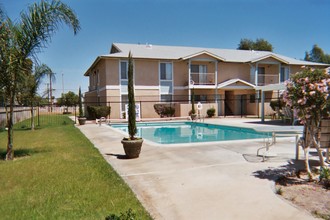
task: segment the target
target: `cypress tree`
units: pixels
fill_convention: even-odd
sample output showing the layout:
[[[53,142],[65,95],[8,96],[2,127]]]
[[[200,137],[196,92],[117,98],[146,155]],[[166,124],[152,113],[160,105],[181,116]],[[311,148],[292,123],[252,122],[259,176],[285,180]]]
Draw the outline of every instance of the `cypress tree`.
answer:
[[[133,140],[136,138],[134,137],[137,132],[136,123],[136,116],[135,101],[134,92],[133,73],[133,60],[131,52],[129,52],[128,61],[128,130],[130,139]]]
[[[78,103],[79,113],[79,117],[84,117],[83,113],[82,104],[82,99],[81,101],[82,96],[81,91],[81,87],[79,87],[79,93],[78,98],[79,96]]]

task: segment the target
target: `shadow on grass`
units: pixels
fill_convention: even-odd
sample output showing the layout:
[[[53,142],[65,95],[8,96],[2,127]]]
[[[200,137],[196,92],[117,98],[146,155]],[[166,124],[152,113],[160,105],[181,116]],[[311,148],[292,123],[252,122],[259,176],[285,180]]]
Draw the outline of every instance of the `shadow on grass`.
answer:
[[[14,131],[32,131],[31,128],[32,127],[27,127],[21,126],[23,127],[14,127]],[[35,127],[34,131],[35,130],[39,130],[43,128],[39,127]]]
[[[14,148],[14,159],[22,158],[24,157],[28,157],[34,154],[41,153],[41,152],[45,152],[46,151],[42,151],[33,149],[19,149],[15,150]],[[6,156],[6,151],[5,149],[1,149],[0,152],[0,160],[5,160]]]
[[[267,179],[273,181],[275,181],[284,176],[290,176],[295,174],[306,169],[305,168],[304,160],[290,160],[287,165],[285,165],[275,168],[270,168],[253,172],[253,176],[254,176],[261,179]],[[311,168],[319,166],[319,161],[317,160],[309,160],[309,164]]]

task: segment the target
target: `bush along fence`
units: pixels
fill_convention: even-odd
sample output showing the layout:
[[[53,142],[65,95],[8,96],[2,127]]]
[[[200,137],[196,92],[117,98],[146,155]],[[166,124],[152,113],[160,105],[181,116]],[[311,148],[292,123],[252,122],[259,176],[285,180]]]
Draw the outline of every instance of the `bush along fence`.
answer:
[[[200,99],[199,97],[195,98],[195,109],[197,114],[197,108],[199,103],[202,104],[201,114],[205,117],[225,117],[229,116],[242,117],[250,116],[257,117],[261,117],[261,100],[256,98],[247,96],[247,97],[239,96],[241,97],[212,99]],[[137,97],[135,103],[137,107],[139,118],[155,118],[178,117],[184,117],[189,115],[189,113],[192,109],[191,101],[187,99],[176,99],[174,96],[172,101],[156,101],[159,97],[152,99],[150,96],[148,101],[141,101],[142,97]],[[110,107],[98,111],[103,111],[111,114],[102,117],[113,119],[126,119],[127,109],[127,101],[113,101],[109,102],[86,102],[84,103],[87,119],[93,119],[101,117],[99,116],[95,116],[91,107],[102,106]],[[265,98],[265,115],[271,117],[281,115],[276,113],[281,113],[283,109],[273,106],[280,102],[280,98]],[[108,97],[108,99],[118,99],[118,97]]]
[[[219,116],[223,117],[230,116],[242,117],[250,115],[260,117],[259,113],[253,115],[250,112],[250,108],[260,108],[260,99],[247,98],[243,97],[236,97],[238,98],[216,99],[207,99],[205,100],[195,99],[196,108],[199,101],[203,106],[203,113],[204,117],[215,117]],[[150,118],[177,117],[188,116],[191,109],[191,103],[188,99],[183,99],[172,101],[140,101],[137,99],[136,103],[139,107],[139,113],[140,118]],[[126,113],[125,108],[127,102],[112,101],[114,102],[83,102],[82,105],[84,117],[85,115],[88,120],[94,120],[103,117],[110,119],[126,119]],[[65,115],[78,117],[78,106],[67,106],[47,105],[42,105],[34,106],[35,126],[42,126],[52,120],[52,123],[64,123],[57,117],[47,117],[51,115]],[[283,115],[283,106],[280,98],[275,98],[271,99],[267,99],[265,106],[268,109],[265,115],[275,115],[278,117]],[[14,108],[14,124],[31,118],[31,107],[18,106]],[[6,128],[6,119],[7,115],[5,107],[0,107],[0,129]],[[31,126],[26,122],[27,127]],[[77,120],[72,123],[78,123]],[[59,120],[58,122],[53,120]]]

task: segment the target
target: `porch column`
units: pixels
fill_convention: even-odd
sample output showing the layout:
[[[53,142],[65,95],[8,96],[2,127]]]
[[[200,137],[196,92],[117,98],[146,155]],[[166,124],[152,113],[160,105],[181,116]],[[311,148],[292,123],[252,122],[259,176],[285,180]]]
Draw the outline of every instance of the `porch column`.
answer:
[[[191,82],[191,61],[189,58],[188,63],[188,95],[189,105],[191,102],[191,86],[190,88]]]
[[[281,83],[281,63],[279,63],[279,78],[278,83]]]
[[[264,112],[264,106],[265,98],[264,91],[262,90],[260,90],[261,94],[261,121],[264,122],[265,121]]]
[[[218,70],[218,62],[216,59],[215,64],[215,80],[214,78],[215,84],[215,103],[219,102],[217,101],[217,97],[218,93],[217,94],[218,91],[217,90],[218,78],[217,80]]]
[[[255,74],[255,85],[258,86],[258,63],[256,63]]]

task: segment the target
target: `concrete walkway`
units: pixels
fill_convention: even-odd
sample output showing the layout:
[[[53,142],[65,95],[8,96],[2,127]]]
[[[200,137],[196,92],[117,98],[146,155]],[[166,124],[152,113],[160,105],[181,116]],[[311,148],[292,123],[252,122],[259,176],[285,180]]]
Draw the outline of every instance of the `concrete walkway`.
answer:
[[[154,219],[178,219],[182,220],[205,219],[211,220],[216,219],[277,219],[314,219],[311,215],[293,206],[274,193],[274,184],[272,180],[276,174],[282,173],[286,170],[292,168],[292,164],[288,163],[288,159],[294,159],[295,155],[294,137],[284,138],[279,138],[273,150],[278,156],[261,163],[262,157],[256,157],[256,150],[263,145],[263,140],[253,140],[221,142],[198,145],[171,146],[167,145],[163,146],[154,145],[147,141],[144,142],[140,158],[128,160],[124,158],[124,151],[121,144],[122,134],[105,125],[99,126],[95,124],[87,124],[83,126],[77,126],[91,141],[104,157],[133,190],[139,199]],[[252,124],[249,120],[233,119],[214,119],[209,122],[236,125],[242,125],[246,127],[261,127],[266,125]]]

